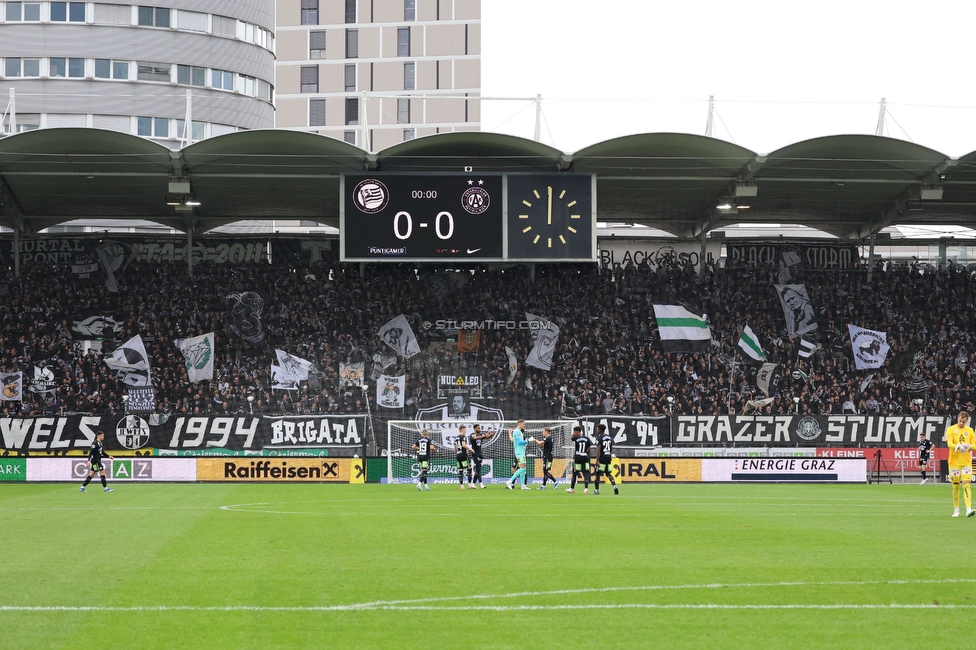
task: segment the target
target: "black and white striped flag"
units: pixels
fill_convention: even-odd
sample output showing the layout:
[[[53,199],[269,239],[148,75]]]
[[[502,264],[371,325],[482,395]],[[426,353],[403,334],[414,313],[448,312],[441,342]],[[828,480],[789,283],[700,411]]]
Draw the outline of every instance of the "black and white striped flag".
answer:
[[[800,357],[807,358],[811,357],[820,346],[818,344],[810,342],[802,338],[800,342],[800,347],[798,351],[798,356]]]

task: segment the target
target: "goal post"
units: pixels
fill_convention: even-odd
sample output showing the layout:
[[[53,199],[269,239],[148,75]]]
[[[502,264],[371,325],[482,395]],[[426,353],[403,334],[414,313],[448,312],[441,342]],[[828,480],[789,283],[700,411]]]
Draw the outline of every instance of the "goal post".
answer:
[[[387,452],[388,460],[387,484],[415,483],[420,475],[419,465],[413,447],[423,429],[427,429],[434,446],[429,465],[428,483],[450,483],[458,480],[453,444],[461,425],[467,426],[466,434],[471,435],[473,425],[480,424],[483,434],[494,434],[482,441],[482,475],[485,483],[500,483],[511,479],[515,457],[509,433],[517,424],[516,420],[469,421],[448,420],[394,420],[388,422]],[[566,475],[572,456],[572,429],[579,423],[575,420],[526,420],[525,425],[525,437],[541,441],[543,428],[548,427],[552,431],[554,458],[552,474],[558,478]],[[529,443],[527,447],[527,476],[529,481],[542,481],[541,445]]]

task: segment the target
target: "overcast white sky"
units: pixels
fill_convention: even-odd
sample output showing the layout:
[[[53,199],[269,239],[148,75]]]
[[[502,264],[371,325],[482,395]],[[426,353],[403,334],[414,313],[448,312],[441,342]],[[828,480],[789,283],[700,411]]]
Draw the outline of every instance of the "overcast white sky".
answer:
[[[936,3],[891,1],[703,0],[482,0],[482,91],[485,97],[543,97],[542,141],[570,153],[597,142],[629,134],[652,132],[705,133],[708,96],[715,95],[717,114],[713,135],[763,154],[798,141],[826,135],[875,132],[881,96],[889,102],[886,135],[909,140],[955,157],[976,150],[976,87],[967,62],[976,22],[976,1],[947,0]],[[533,138],[536,111],[530,102],[483,101],[482,130]]]

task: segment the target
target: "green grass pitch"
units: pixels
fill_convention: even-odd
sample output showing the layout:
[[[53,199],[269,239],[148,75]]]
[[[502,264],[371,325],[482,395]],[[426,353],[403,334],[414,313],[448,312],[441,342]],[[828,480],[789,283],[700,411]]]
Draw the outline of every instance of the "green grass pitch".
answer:
[[[459,490],[456,485],[436,485],[423,494],[411,486],[316,485],[114,484],[115,493],[105,494],[95,482],[84,495],[73,485],[0,485],[0,648],[645,648],[910,648],[967,644],[976,588],[971,561],[976,518],[951,518],[951,494],[948,485],[623,485],[620,497],[605,488],[599,496],[557,491]],[[952,642],[945,629],[963,635]]]

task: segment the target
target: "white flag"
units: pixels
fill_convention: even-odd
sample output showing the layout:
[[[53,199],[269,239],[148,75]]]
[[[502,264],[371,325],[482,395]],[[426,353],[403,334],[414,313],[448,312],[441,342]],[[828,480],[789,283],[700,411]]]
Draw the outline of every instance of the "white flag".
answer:
[[[271,386],[272,390],[298,390],[299,380],[289,374],[280,366],[271,364]]]
[[[516,376],[518,369],[518,365],[517,358],[514,352],[509,346],[504,347],[508,357],[508,366],[510,373],[509,377],[506,383],[507,386],[511,386]]]
[[[693,314],[680,305],[672,305],[654,304],[653,308],[657,323],[663,351],[667,353],[692,353],[706,351],[711,343],[711,332],[705,317]]]
[[[793,335],[797,334],[802,335],[818,329],[814,310],[804,284],[783,284],[774,286],[780,300],[789,333]]]
[[[408,359],[420,353],[419,343],[406,318],[402,313],[380,328],[378,335],[388,346],[404,357]]]
[[[105,364],[115,373],[118,380],[130,386],[147,386],[151,384],[149,359],[141,336],[137,334],[114,351],[111,356],[104,359]]]
[[[848,324],[855,361],[855,366],[857,370],[880,368],[885,361],[890,348],[887,342],[887,336],[886,332],[875,331]]]
[[[2,383],[2,392],[0,392],[0,401],[21,401],[23,392],[23,372],[17,372],[15,373],[0,373],[0,383]]]
[[[403,408],[405,401],[405,376],[393,376],[381,375],[377,381],[376,386],[376,402],[378,406],[385,408]]]
[[[306,360],[290,354],[278,349],[275,349],[279,370],[289,377],[299,381],[304,381],[308,380],[309,371],[313,368],[312,362]]]
[[[550,321],[527,312],[525,314],[533,333],[534,344],[525,361],[526,365],[546,370],[551,370],[552,364],[552,359],[557,343],[559,332],[559,328]]]
[[[750,357],[755,360],[760,361],[765,360],[766,356],[761,347],[755,334],[747,324],[740,337],[738,344],[741,349]]]
[[[818,344],[810,342],[802,338],[800,342],[800,347],[798,352],[798,356],[805,358],[811,357],[820,347]]]
[[[184,361],[188,379],[190,383],[213,379],[214,355],[215,338],[213,332],[199,336],[175,340],[174,345],[180,350],[184,357]]]

